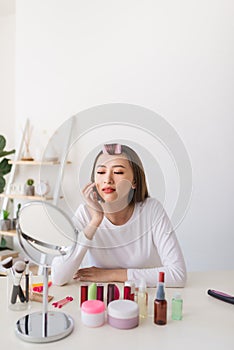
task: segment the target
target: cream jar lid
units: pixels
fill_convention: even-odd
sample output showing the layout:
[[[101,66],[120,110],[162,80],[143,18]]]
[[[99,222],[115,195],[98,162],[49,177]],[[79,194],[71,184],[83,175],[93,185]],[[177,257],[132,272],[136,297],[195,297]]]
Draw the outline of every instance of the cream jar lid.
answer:
[[[135,301],[127,300],[123,299],[125,300],[115,300],[109,303],[108,305],[108,309],[107,311],[109,316],[120,319],[128,319],[136,317],[139,315],[139,307],[137,303]]]
[[[88,314],[96,314],[101,313],[105,311],[105,306],[104,302],[97,300],[87,300],[82,303],[81,308],[82,311]]]

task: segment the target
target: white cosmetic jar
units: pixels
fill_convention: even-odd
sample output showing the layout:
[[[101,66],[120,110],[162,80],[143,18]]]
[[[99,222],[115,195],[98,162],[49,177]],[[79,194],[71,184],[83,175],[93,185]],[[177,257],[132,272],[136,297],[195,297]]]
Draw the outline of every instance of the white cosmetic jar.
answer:
[[[82,322],[85,326],[92,327],[97,327],[102,326],[105,322],[105,305],[103,301],[97,300],[87,300],[82,303],[81,308],[81,318]]]
[[[129,329],[137,327],[139,323],[139,308],[138,304],[134,301],[128,300],[117,300],[113,301],[108,304],[107,315],[107,322],[113,327],[121,329]]]

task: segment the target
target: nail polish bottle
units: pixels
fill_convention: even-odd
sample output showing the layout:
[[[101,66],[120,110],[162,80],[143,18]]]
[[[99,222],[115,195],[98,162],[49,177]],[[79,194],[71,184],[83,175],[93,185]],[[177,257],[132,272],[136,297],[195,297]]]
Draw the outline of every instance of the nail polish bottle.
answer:
[[[124,284],[124,297],[122,298],[134,301],[135,299],[135,282],[131,281],[126,281]]]
[[[164,272],[159,272],[159,278],[157,287],[157,291],[156,298],[154,301],[154,323],[158,325],[165,325],[167,322],[167,302],[165,298],[164,281]]]
[[[145,280],[140,280],[138,287],[137,294],[137,301],[139,308],[139,316],[142,318],[146,318],[148,314],[148,295],[147,291],[146,284]]]
[[[172,301],[172,320],[182,320],[182,315],[183,301],[181,297],[180,293],[176,293],[173,298]]]

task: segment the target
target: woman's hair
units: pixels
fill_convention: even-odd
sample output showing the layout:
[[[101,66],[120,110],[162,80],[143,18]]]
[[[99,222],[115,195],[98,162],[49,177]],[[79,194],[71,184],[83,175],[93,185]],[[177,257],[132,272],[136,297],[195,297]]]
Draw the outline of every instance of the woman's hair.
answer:
[[[142,163],[139,157],[135,151],[129,147],[125,145],[115,144],[105,144],[102,151],[99,152],[95,159],[91,175],[91,181],[95,183],[95,169],[97,161],[100,155],[104,153],[105,154],[114,155],[121,154],[125,155],[128,160],[133,172],[133,177],[136,184],[136,188],[131,190],[129,194],[129,203],[143,202],[147,197],[149,197],[144,170]]]

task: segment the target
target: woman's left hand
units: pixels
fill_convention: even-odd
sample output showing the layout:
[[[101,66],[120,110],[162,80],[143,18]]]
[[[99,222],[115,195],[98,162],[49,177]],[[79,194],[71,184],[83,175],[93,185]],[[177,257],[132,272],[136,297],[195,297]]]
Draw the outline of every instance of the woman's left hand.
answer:
[[[77,271],[73,277],[75,279],[79,279],[80,281],[101,282],[109,282],[114,281],[119,282],[123,282],[127,280],[127,270],[123,269],[108,269],[98,268],[93,266],[93,267],[86,268],[80,269]]]

